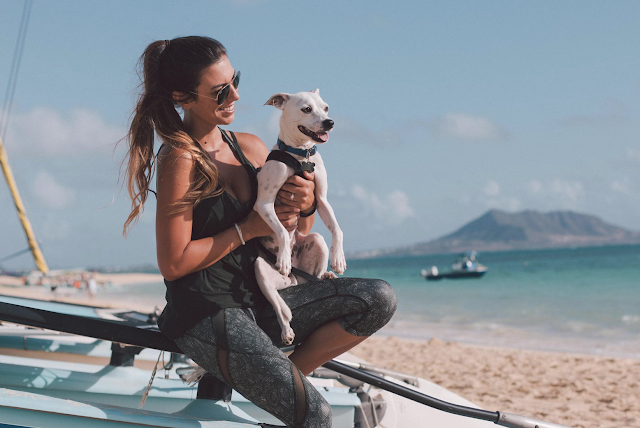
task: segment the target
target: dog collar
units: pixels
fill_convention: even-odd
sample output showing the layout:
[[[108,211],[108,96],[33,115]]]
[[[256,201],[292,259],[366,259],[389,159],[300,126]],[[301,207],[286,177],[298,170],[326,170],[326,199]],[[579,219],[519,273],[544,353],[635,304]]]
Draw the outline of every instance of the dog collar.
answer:
[[[309,149],[302,149],[296,148],[286,145],[282,140],[278,138],[277,142],[279,150],[285,151],[300,156],[304,157],[308,159],[309,157],[314,155],[317,151],[317,146],[315,145]]]

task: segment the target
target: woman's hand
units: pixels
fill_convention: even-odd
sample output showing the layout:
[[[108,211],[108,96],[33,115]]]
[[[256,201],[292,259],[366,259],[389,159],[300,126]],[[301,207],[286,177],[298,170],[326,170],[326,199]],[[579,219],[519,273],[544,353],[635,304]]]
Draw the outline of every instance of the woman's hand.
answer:
[[[277,198],[283,205],[275,205],[275,211],[278,218],[288,232],[295,230],[298,226],[301,211],[307,212],[311,210],[315,202],[315,198],[314,194],[315,188],[314,173],[305,172],[305,178],[300,177],[295,175],[289,178],[278,192]],[[274,232],[271,228],[256,211],[252,211],[239,225],[240,226],[245,240],[269,235]]]
[[[280,189],[277,195],[278,200],[285,205],[297,208],[303,212],[309,212],[315,204],[315,197],[314,193],[315,189],[315,173],[311,173],[304,171],[305,179],[296,175],[291,176]]]
[[[271,228],[254,209],[250,213],[239,225],[242,231],[243,237],[246,241],[256,237],[268,236],[274,232]],[[298,208],[285,205],[275,205],[275,211],[278,218],[287,231],[291,232],[297,228],[300,211]]]

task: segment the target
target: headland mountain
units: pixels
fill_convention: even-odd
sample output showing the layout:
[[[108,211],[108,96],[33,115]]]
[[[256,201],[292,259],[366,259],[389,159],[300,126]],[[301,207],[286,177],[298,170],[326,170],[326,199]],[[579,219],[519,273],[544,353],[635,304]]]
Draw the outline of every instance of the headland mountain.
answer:
[[[545,213],[529,210],[516,213],[510,213],[494,209],[473,220],[452,233],[434,240],[400,247],[362,252],[352,255],[356,258],[369,257],[453,253],[473,250],[484,251],[495,251],[608,245],[631,244],[640,243],[640,232],[631,231],[605,222],[596,216],[567,211],[558,211]]]

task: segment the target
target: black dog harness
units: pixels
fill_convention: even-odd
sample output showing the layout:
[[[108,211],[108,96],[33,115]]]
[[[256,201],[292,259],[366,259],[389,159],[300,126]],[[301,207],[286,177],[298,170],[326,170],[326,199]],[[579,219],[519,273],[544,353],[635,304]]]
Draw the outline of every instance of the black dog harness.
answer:
[[[278,161],[283,163],[290,167],[294,170],[294,174],[304,178],[304,172],[314,172],[315,163],[308,161],[309,157],[314,155],[317,151],[317,147],[315,145],[309,149],[300,149],[291,147],[285,144],[282,140],[278,139],[278,150],[272,150],[268,156],[266,161],[273,160]],[[289,152],[306,157],[307,161],[300,162],[288,153]]]
[[[311,162],[305,161],[301,163],[295,158],[291,155],[286,152],[279,150],[274,150],[270,152],[267,158],[267,161],[273,160],[281,162],[294,169],[294,174],[304,178],[304,171],[310,172],[314,172],[315,163]]]

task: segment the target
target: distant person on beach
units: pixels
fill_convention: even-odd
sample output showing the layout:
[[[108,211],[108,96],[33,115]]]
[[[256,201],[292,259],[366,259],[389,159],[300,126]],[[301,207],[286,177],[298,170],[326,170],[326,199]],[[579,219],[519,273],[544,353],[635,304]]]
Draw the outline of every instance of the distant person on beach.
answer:
[[[95,277],[95,273],[92,273],[87,281],[87,291],[90,298],[94,298],[96,296],[98,287],[97,282]]]
[[[222,130],[234,121],[240,73],[232,67],[224,47],[214,39],[194,36],[153,42],[147,47],[140,60],[143,88],[134,113],[128,136],[127,180],[133,209],[125,223],[124,232],[137,220],[147,199],[154,169],[157,165],[156,235],[158,266],[165,279],[167,303],[158,321],[161,331],[176,342],[182,351],[207,371],[291,427],[331,427],[331,409],[321,395],[304,377],[322,364],[358,344],[386,324],[396,310],[396,298],[390,286],[382,280],[343,278],[313,282],[281,291],[281,295],[292,310],[296,349],[288,358],[277,346],[281,343],[280,330],[275,313],[260,291],[254,273],[254,262],[258,255],[257,238],[271,234],[272,230],[253,209],[257,194],[256,169],[263,165],[269,152],[261,140],[253,135]],[[309,233],[313,223],[315,202],[313,176],[307,174],[307,180],[293,175],[280,190],[279,199],[284,203],[276,208],[278,218],[286,229]],[[155,136],[163,143],[156,156],[154,150]]]

